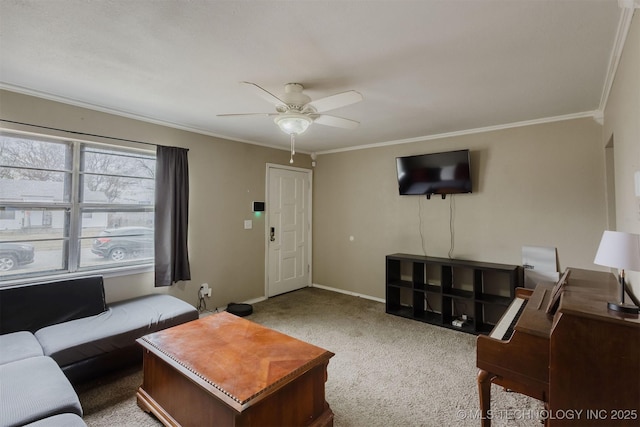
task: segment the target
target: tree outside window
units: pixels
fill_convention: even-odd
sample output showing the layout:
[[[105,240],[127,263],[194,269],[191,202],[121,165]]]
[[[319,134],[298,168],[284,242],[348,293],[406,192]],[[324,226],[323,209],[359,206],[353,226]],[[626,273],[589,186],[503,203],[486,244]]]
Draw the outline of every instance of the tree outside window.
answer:
[[[0,136],[0,282],[25,277],[42,276],[69,272],[103,270],[133,266],[153,264],[153,221],[155,181],[155,154],[151,152],[70,140],[64,141],[2,132]]]

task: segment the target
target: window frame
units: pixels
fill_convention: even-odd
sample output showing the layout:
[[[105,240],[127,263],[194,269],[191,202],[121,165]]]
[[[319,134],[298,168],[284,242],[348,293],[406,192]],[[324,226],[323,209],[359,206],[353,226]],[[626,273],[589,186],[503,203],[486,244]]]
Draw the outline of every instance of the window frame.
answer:
[[[0,199],[0,205],[4,208],[22,211],[43,209],[47,212],[62,210],[64,217],[62,237],[47,239],[30,238],[10,240],[17,243],[53,240],[62,242],[61,269],[19,273],[0,276],[0,288],[12,285],[38,282],[54,279],[89,276],[99,274],[106,278],[154,271],[155,256],[111,265],[106,264],[99,266],[92,265],[80,266],[80,253],[83,240],[91,240],[96,237],[82,236],[83,213],[108,212],[134,212],[147,213],[155,211],[155,198],[148,204],[143,204],[104,202],[85,202],[81,200],[84,175],[96,175],[96,172],[88,172],[82,169],[81,161],[84,150],[93,148],[118,152],[119,155],[147,157],[154,160],[156,156],[155,150],[147,148],[134,147],[130,145],[110,144],[100,142],[53,136],[4,128],[0,128],[0,135],[21,139],[27,139],[47,143],[65,143],[70,145],[71,169],[50,169],[36,167],[31,169],[58,172],[69,174],[70,182],[64,184],[64,192],[69,191],[69,200],[45,202],[41,201],[15,201]],[[155,192],[155,177],[145,178],[108,173],[104,175],[152,180]],[[0,164],[2,167],[15,168],[15,166]]]

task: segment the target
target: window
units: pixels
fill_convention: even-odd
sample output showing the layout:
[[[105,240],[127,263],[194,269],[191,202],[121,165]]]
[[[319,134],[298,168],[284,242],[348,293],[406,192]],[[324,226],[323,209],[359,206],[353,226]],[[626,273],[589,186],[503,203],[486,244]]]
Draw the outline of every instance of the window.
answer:
[[[154,232],[155,153],[147,151],[75,141],[65,141],[1,132],[0,137],[0,282],[27,277],[110,269],[153,264]]]
[[[0,220],[14,220],[15,218],[15,211],[13,210],[0,210]]]

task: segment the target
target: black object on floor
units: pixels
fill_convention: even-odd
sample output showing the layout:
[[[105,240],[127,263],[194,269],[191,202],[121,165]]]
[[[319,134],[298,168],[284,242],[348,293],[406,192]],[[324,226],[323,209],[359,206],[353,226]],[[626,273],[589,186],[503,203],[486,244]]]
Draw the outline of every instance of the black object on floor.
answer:
[[[240,317],[244,317],[249,315],[253,313],[253,309],[252,305],[248,304],[240,303],[229,303],[227,307],[226,311],[230,313]]]

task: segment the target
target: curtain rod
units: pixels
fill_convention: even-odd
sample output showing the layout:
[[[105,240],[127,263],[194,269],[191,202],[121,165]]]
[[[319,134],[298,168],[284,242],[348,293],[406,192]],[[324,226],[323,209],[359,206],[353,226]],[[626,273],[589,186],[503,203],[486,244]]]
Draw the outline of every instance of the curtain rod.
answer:
[[[154,146],[167,147],[162,145],[148,142],[132,140],[128,139],[113,137],[101,135],[68,130],[38,125],[26,123],[10,120],[4,119],[0,119],[1,122],[4,122],[21,125],[34,127],[44,129],[62,132],[78,135],[95,137],[109,139],[118,141],[135,143],[148,145]]]

